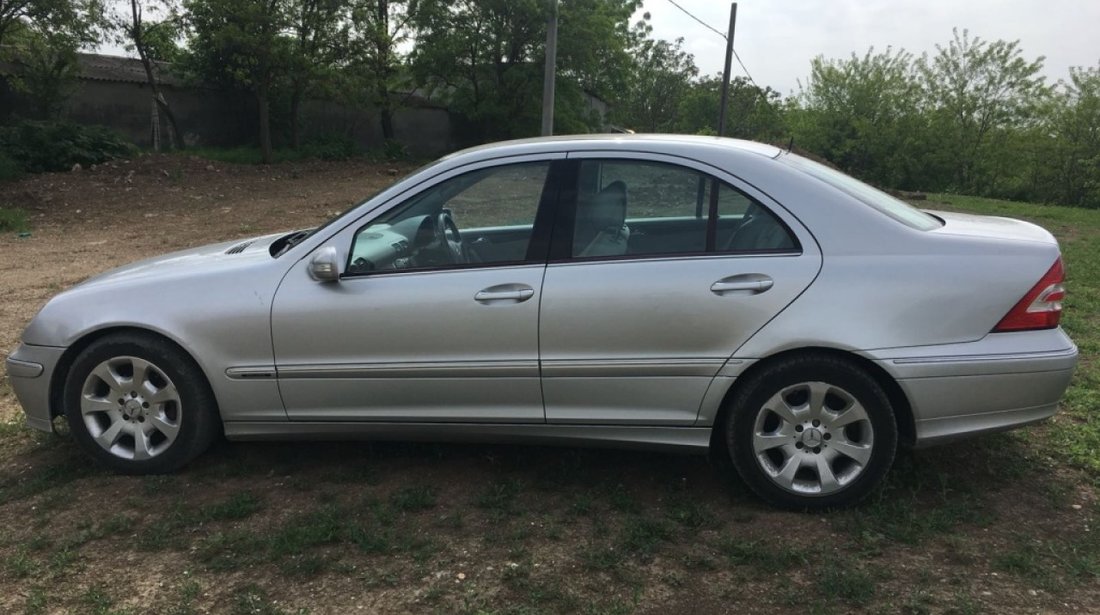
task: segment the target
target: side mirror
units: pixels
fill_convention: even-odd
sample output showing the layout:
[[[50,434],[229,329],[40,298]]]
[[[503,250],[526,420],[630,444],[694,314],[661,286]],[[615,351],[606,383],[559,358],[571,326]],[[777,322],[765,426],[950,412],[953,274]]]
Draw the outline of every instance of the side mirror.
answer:
[[[332,282],[339,281],[340,277],[340,260],[336,248],[331,246],[327,246],[320,249],[312,258],[309,265],[309,273],[316,280],[322,282]]]

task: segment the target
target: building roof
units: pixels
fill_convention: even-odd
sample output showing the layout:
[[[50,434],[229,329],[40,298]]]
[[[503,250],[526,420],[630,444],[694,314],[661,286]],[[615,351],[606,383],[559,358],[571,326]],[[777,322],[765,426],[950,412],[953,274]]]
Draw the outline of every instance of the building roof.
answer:
[[[107,55],[86,53],[78,53],[79,78],[90,80],[136,83],[146,83],[147,79],[141,59]],[[161,84],[177,86],[182,85],[184,80],[172,73],[170,64],[162,62],[156,62],[157,67],[156,76]]]

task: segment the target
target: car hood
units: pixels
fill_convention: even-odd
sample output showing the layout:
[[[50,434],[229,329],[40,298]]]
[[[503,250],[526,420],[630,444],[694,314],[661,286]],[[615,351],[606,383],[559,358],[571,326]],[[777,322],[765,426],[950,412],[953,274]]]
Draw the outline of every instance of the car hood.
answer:
[[[253,238],[216,243],[166,254],[128,264],[91,277],[76,287],[83,287],[136,281],[148,278],[160,278],[179,275],[197,274],[209,269],[219,269],[229,264],[272,258],[269,251],[270,245],[287,233],[278,233]]]

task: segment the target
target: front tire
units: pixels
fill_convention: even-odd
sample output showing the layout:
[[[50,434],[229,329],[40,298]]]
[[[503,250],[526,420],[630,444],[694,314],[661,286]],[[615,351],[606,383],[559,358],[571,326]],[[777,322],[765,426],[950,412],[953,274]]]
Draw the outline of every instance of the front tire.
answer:
[[[63,395],[64,412],[75,438],[97,460],[118,472],[129,474],[150,474],[170,472],[183,466],[208,448],[218,434],[219,420],[215,400],[203,373],[191,358],[167,341],[151,336],[132,333],[110,334],[93,342],[77,355],[66,378]]]
[[[784,359],[749,377],[732,398],[724,428],[725,443],[734,466],[749,487],[763,499],[775,505],[790,509],[815,510],[849,506],[859,501],[880,483],[893,461],[897,443],[896,421],[888,398],[876,381],[862,369],[847,361],[827,355],[804,355]]]

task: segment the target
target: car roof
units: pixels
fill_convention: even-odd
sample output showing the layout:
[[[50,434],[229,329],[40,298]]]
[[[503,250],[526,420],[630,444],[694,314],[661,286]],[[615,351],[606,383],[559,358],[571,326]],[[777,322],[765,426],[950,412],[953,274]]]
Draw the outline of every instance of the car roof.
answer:
[[[670,134],[586,134],[543,137],[496,142],[464,149],[446,156],[443,160],[472,157],[479,158],[483,155],[504,156],[566,151],[617,150],[662,152],[673,153],[694,149],[721,150],[727,153],[748,153],[770,158],[778,157],[784,150],[774,146],[751,141],[713,136]]]

